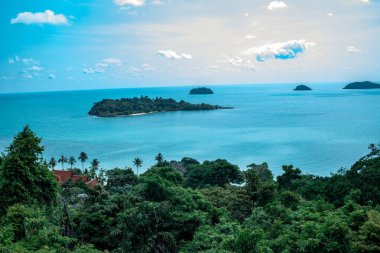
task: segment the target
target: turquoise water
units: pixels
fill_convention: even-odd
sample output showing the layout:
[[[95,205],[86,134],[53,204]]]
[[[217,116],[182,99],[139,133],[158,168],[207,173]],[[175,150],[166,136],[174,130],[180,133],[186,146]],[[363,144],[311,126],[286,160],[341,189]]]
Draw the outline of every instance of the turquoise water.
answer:
[[[281,165],[290,163],[300,167],[304,172],[326,175],[342,167],[348,167],[355,161],[366,153],[368,144],[380,142],[380,90],[342,90],[343,84],[316,84],[310,85],[314,90],[310,92],[292,92],[295,85],[279,84],[277,85],[251,85],[211,86],[216,94],[193,96],[187,95],[189,87],[144,88],[11,94],[0,94],[0,149],[3,150],[11,141],[13,137],[25,124],[29,124],[36,133],[43,138],[45,149],[44,157],[49,160],[51,156],[73,155],[77,157],[80,151],[87,152],[90,159],[98,158],[104,168],[131,166],[133,158],[140,157],[144,160],[143,169],[153,164],[155,155],[160,151],[167,160],[178,160],[185,156],[193,157],[199,160],[225,158],[243,168],[252,162],[259,163],[267,161],[275,174],[281,173]],[[94,102],[106,98],[132,97],[141,95],[170,97],[195,103],[202,102],[234,107],[236,109],[198,112],[172,112],[133,117],[105,118],[90,117],[86,114]]]

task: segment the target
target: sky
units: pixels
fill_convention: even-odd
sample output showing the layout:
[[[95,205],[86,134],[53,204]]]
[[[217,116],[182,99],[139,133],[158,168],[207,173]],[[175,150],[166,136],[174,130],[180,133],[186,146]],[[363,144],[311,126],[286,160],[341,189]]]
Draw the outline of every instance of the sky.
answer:
[[[282,1],[260,0],[71,0],[1,0],[0,8],[0,93],[19,92],[169,86],[190,85],[290,83],[372,81],[380,81],[380,0],[286,0]]]

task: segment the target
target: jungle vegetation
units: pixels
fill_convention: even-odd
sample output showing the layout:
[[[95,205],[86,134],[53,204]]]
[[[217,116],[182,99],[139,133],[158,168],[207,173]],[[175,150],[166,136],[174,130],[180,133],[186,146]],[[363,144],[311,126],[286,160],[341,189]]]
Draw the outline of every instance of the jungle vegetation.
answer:
[[[179,111],[193,111],[208,110],[227,109],[231,109],[231,107],[224,107],[216,105],[211,105],[203,103],[199,104],[192,104],[183,100],[179,101],[169,98],[169,99],[159,97],[152,99],[146,96],[142,96],[140,97],[129,98],[113,99],[104,99],[94,104],[89,112],[89,115],[104,117],[126,116],[135,114],[148,113],[160,112]]]
[[[214,94],[214,93],[210,88],[204,87],[198,87],[200,88],[195,88],[191,89],[189,94],[192,95],[201,95],[210,94]]]
[[[161,253],[168,252],[239,253],[316,252],[380,252],[380,150],[378,145],[371,145],[369,154],[361,158],[349,169],[342,169],[327,177],[305,174],[300,169],[290,165],[284,165],[282,174],[275,177],[266,163],[248,165],[245,171],[223,159],[202,162],[186,157],[178,161],[167,161],[161,152],[156,157],[157,163],[139,175],[130,168],[115,168],[101,171],[98,175],[102,184],[90,189],[82,182],[67,182],[60,188],[42,156],[41,140],[26,126],[14,139],[0,160],[0,252],[78,252],[116,252]],[[137,171],[145,163],[137,157],[133,162]],[[85,162],[88,156],[82,153],[80,161]],[[98,161],[91,166],[99,165]]]

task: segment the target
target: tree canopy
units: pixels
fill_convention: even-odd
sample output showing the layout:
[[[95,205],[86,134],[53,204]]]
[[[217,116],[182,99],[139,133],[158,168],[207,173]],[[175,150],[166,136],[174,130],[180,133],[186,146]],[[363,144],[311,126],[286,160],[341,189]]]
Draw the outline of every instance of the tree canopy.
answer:
[[[129,168],[124,169],[116,168],[102,171],[97,175],[104,184],[91,188],[81,181],[68,182],[57,188],[56,181],[42,159],[43,148],[39,143],[42,141],[26,126],[15,138],[1,160],[0,171],[1,208],[0,217],[0,252],[78,252],[106,252],[191,253],[195,252],[208,253],[217,252],[228,253],[239,252],[243,253],[318,252],[356,253],[380,251],[380,211],[379,204],[380,156],[374,146],[370,146],[370,154],[360,159],[349,169],[342,169],[328,177],[302,174],[302,170],[291,165],[284,165],[282,173],[275,178],[267,164],[250,164],[245,171],[223,159],[202,162],[186,157],[178,161],[165,161],[162,155],[157,156],[157,163],[138,176]],[[92,167],[99,166],[96,159]]]

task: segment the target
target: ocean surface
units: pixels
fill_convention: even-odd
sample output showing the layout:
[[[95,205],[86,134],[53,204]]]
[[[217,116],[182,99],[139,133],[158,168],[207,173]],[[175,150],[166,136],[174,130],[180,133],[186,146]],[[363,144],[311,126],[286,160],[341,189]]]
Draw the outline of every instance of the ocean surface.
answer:
[[[97,158],[103,168],[132,166],[132,160],[136,157],[143,159],[143,171],[153,164],[155,155],[161,152],[167,160],[179,160],[183,157],[192,157],[201,161],[224,158],[244,169],[249,164],[267,162],[275,174],[281,174],[281,164],[291,164],[300,167],[303,172],[321,175],[328,175],[342,167],[348,167],[366,153],[369,143],[380,143],[380,90],[342,90],[343,84],[309,84],[315,90],[306,92],[293,92],[294,84],[209,86],[214,90],[215,95],[188,95],[190,87],[135,88],[121,89],[53,92],[6,94],[0,94],[0,150],[3,151],[10,143],[14,135],[27,124],[42,138],[45,148],[44,157],[48,160],[53,156],[57,158],[62,154],[77,157],[81,151],[88,152],[89,160]],[[104,98],[132,97],[141,95],[179,99],[195,103],[203,102],[225,106],[233,106],[235,109],[197,112],[170,112],[131,117],[105,118],[92,117],[87,114],[93,103]]]

